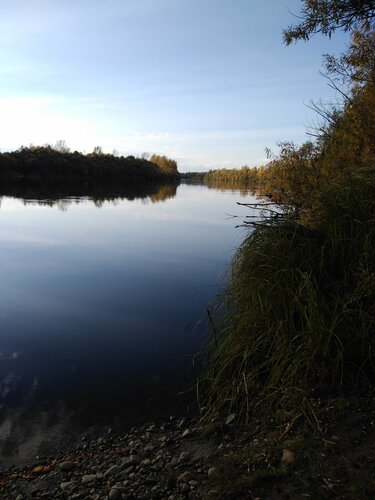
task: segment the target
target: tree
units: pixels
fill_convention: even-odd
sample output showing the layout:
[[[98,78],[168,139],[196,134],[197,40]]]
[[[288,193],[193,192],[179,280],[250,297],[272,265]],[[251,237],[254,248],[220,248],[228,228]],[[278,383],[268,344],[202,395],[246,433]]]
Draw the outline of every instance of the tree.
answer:
[[[174,175],[178,173],[177,167],[177,163],[176,161],[165,156],[157,155],[158,154],[153,154],[150,159],[151,162],[154,163],[159,166],[159,167],[163,172]]]
[[[67,144],[65,140],[57,140],[53,148],[54,150],[59,152],[62,153],[69,153],[70,151],[70,149]]]
[[[375,86],[375,31],[370,31],[362,32],[358,31],[353,34],[350,45],[346,53],[337,58],[328,54],[324,55],[325,61],[325,67],[328,75],[344,83],[354,84],[360,84],[371,83]]]
[[[93,153],[91,154],[98,155],[103,155],[103,151],[101,147],[102,146],[95,146],[93,150]]]
[[[308,41],[315,33],[321,33],[329,37],[337,30],[342,30],[346,32],[363,31],[369,31],[374,27],[375,17],[375,0],[302,0],[301,16],[297,16],[301,21],[283,31],[284,42],[288,45],[295,41],[301,40]]]

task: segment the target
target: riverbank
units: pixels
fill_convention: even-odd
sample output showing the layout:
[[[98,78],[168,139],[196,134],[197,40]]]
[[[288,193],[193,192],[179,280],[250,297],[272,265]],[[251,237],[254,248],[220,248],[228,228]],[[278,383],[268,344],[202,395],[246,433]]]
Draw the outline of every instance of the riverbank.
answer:
[[[74,447],[57,455],[37,459],[27,467],[3,469],[0,474],[1,498],[24,500],[31,498],[92,499],[215,499],[284,499],[299,498],[360,499],[373,498],[375,494],[375,399],[336,399],[315,402],[319,420],[315,432],[298,418],[292,422],[254,419],[246,426],[239,424],[236,415],[228,415],[225,422],[217,419],[209,423],[201,423],[198,418],[176,418],[171,416],[158,423],[151,422],[131,428],[128,432],[116,434],[111,429],[105,428],[97,439],[89,440],[84,434]]]

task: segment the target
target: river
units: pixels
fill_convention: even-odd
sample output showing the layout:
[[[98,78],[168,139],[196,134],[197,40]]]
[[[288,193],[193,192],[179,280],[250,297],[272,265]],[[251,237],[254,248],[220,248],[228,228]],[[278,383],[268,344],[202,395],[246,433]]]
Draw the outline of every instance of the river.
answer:
[[[2,196],[0,211],[0,458],[3,465],[19,465],[56,449],[89,429],[119,426],[178,411],[186,404],[186,389],[200,367],[207,329],[206,311],[225,285],[232,256],[246,234],[246,229],[234,227],[243,219],[232,219],[229,214],[247,215],[245,208],[236,206],[237,201],[255,201],[250,194],[233,190],[219,190],[200,185],[181,184],[177,187],[161,187],[149,196],[115,197],[66,197],[62,199],[26,199]]]

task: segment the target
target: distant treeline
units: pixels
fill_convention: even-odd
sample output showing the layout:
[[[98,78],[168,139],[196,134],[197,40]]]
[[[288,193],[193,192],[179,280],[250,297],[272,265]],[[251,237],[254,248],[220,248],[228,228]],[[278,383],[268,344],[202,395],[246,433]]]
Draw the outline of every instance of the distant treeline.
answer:
[[[132,181],[165,179],[178,179],[180,175],[178,171],[176,162],[164,156],[152,155],[148,160],[144,157],[138,158],[131,156],[118,156],[117,153],[105,155],[100,147],[96,147],[92,153],[84,154],[77,151],[71,152],[62,140],[54,147],[49,145],[22,147],[18,151],[0,153],[0,179],[22,178],[65,179],[111,179]]]
[[[244,166],[239,169],[216,169],[205,172],[190,172],[182,174],[182,178],[190,181],[191,182],[202,183],[210,187],[218,188],[217,187],[237,189],[258,190],[261,185],[265,185],[265,180],[268,168],[267,166],[253,167]]]

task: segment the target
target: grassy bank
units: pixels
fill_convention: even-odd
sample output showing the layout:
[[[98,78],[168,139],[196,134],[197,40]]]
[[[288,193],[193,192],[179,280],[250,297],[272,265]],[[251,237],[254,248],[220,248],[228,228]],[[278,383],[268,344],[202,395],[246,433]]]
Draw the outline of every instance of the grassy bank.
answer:
[[[236,414],[243,423],[260,414],[276,421],[302,419],[319,433],[319,417],[314,409],[318,400],[331,397],[369,395],[373,392],[375,373],[375,200],[375,86],[374,57],[375,39],[373,25],[359,23],[347,28],[353,36],[346,54],[337,59],[328,56],[326,67],[332,82],[341,80],[345,87],[341,107],[317,107],[318,114],[325,119],[314,132],[316,139],[297,146],[288,142],[282,143],[278,155],[271,155],[268,166],[257,171],[255,180],[260,191],[271,196],[284,215],[275,219],[271,216],[255,224],[234,258],[230,283],[222,299],[226,313],[215,325],[215,338],[210,346],[207,367],[200,386],[204,388],[207,419],[216,419],[218,415]],[[304,2],[318,29],[321,22],[318,5]],[[334,1],[328,3],[335,19],[341,16]],[[292,37],[298,38],[303,31],[297,30]],[[311,32],[307,30],[305,39],[309,38]]]
[[[375,243],[375,171],[353,177],[352,182],[333,194],[328,191],[322,199],[320,221],[311,225],[303,225],[299,222],[288,219],[259,225],[245,240],[233,260],[232,277],[224,298],[227,312],[221,323],[218,347],[211,353],[206,380],[209,386],[210,407],[212,414],[218,411],[235,412],[248,419],[253,411],[273,411],[300,412],[310,419],[308,400],[328,392],[332,396],[356,388],[371,389],[374,378],[375,317],[373,307],[375,300],[375,263],[373,250]]]

